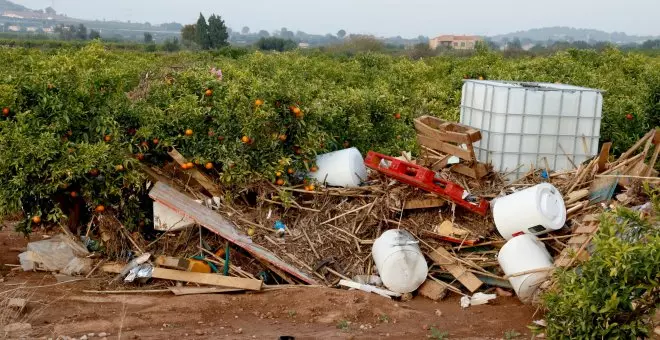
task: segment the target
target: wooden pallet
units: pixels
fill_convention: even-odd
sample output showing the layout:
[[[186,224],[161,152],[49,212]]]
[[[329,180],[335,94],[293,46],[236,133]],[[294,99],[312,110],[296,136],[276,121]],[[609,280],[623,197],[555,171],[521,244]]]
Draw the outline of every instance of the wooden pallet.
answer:
[[[584,217],[574,232],[574,236],[568,240],[567,245],[556,259],[554,265],[557,267],[571,267],[576,261],[576,260],[581,262],[588,260],[589,254],[586,249],[598,230],[600,222],[598,214],[592,214]]]
[[[468,126],[456,123],[446,122],[438,118],[430,116],[422,116],[414,120],[415,127],[417,132],[417,138],[420,145],[428,151],[432,151],[433,155],[428,155],[427,161],[432,169],[436,171],[445,167],[450,157],[455,156],[459,158],[462,162],[451,167],[451,170],[476,179],[479,179],[488,173],[485,164],[478,162],[474,152],[473,143],[481,140],[481,132]],[[463,144],[467,148],[462,148]]]

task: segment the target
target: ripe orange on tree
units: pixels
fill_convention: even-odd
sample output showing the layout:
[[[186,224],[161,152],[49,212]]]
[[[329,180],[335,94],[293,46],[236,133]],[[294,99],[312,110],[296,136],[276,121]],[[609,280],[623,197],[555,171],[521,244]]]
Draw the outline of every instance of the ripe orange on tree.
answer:
[[[186,165],[187,169],[191,169],[194,168],[194,164],[191,162],[190,162],[186,163]]]
[[[116,171],[120,172],[124,170],[124,166],[120,164],[116,166]]]
[[[143,153],[138,153],[136,156],[136,157],[139,161],[143,161],[145,157]]]
[[[308,184],[310,185],[305,186],[305,190],[308,191],[313,191],[315,190],[315,186],[312,184]]]
[[[11,110],[7,107],[5,107],[2,109],[2,113],[5,117],[9,115],[10,111]]]
[[[632,114],[630,114],[630,113],[626,115],[626,119],[629,120],[633,120],[633,118],[634,118]]]
[[[96,205],[95,212],[100,213],[104,212],[105,211],[105,207],[102,205],[98,205],[97,207]]]
[[[401,115],[400,113],[396,113],[394,116],[394,118],[398,120],[401,119]]]
[[[110,135],[105,135],[104,137],[104,141],[106,142],[110,142],[112,140],[112,136]]]
[[[248,142],[249,144],[251,140],[250,137],[246,136],[243,136],[241,139],[242,143],[247,144]]]
[[[213,168],[213,164],[210,162],[209,162],[205,164],[205,168],[208,170],[214,169]]]
[[[74,198],[78,197],[78,193],[75,191],[71,191],[70,195],[73,199]]]
[[[185,131],[185,135],[188,136],[192,136],[193,134],[193,130],[191,129],[186,129]]]
[[[281,134],[280,136],[279,134],[279,140],[282,141],[286,141],[287,137],[285,134]]]
[[[154,138],[152,142],[153,142],[154,145],[158,145],[159,144],[159,140],[158,138]]]
[[[316,172],[318,171],[318,167],[316,166],[312,166],[310,169],[311,172]]]
[[[216,133],[212,130],[209,130],[208,135],[209,137],[213,137],[215,134]]]
[[[226,138],[223,136],[219,136],[217,137],[218,141],[222,141]]]
[[[255,106],[259,107],[260,106],[264,104],[263,100],[259,99],[255,100]]]
[[[278,180],[277,178],[276,184],[280,186],[284,185],[285,183],[285,181],[283,179],[279,178]]]
[[[206,97],[210,97],[213,93],[214,92],[210,89],[207,89],[204,94],[205,94]]]
[[[295,170],[293,168],[289,168],[287,171],[288,174],[294,174]]]
[[[282,176],[282,172],[280,171],[278,171],[275,173],[276,177],[281,177]]]
[[[36,215],[32,217],[32,222],[35,224],[40,224],[42,220],[41,221],[41,217],[42,216]]]
[[[94,177],[97,177],[99,174],[99,170],[95,168],[89,171],[89,174]]]

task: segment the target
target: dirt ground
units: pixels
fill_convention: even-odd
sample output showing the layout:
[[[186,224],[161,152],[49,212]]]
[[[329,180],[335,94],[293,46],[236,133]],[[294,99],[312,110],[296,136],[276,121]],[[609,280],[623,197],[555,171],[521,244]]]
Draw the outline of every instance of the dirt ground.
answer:
[[[83,292],[97,289],[109,280],[108,276],[55,285],[57,281],[51,273],[24,273],[6,265],[17,265],[19,249],[28,243],[21,235],[6,230],[0,233],[0,302],[13,296],[28,299],[27,309],[19,318],[12,320],[31,324],[32,329],[17,335],[4,334],[0,328],[0,338],[56,338],[61,335],[78,338],[94,332],[88,339],[102,339],[98,333],[106,333],[106,339],[240,339],[277,339],[281,336],[290,336],[296,339],[426,339],[475,339],[530,338],[531,332],[525,327],[532,322],[535,308],[523,305],[515,298],[499,297],[490,304],[462,309],[459,305],[459,296],[451,295],[437,303],[422,297],[406,302],[391,300],[365,292],[325,288],[294,288],[258,293],[252,293],[175,296],[170,293],[109,295]],[[7,313],[0,310],[0,326],[7,321]],[[153,288],[136,286],[130,288]]]

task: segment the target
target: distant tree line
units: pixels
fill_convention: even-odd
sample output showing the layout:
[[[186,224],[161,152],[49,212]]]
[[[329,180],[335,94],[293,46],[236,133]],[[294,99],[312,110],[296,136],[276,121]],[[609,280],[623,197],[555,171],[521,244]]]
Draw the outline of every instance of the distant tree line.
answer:
[[[186,25],[181,29],[181,34],[183,42],[189,47],[195,46],[204,50],[218,49],[229,45],[229,34],[228,29],[220,16],[214,14],[209,17],[208,22],[201,12],[199,18],[196,24]]]

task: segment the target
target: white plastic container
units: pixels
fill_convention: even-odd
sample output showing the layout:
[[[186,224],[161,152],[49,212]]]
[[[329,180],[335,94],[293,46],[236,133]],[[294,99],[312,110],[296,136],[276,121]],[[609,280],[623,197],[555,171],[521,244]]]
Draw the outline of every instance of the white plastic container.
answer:
[[[153,204],[154,228],[155,230],[164,231],[174,231],[184,229],[188,227],[193,226],[195,222],[191,219],[187,217],[181,215],[175,211],[164,205],[158,202],[154,201]]]
[[[367,179],[367,171],[362,156],[357,148],[353,148],[355,147],[318,155],[316,159],[317,171],[313,173],[309,173],[309,176],[317,181],[331,186],[344,187],[356,187]]]
[[[521,83],[494,81],[466,80],[463,86],[460,122],[480,130],[482,135],[482,140],[474,144],[475,153],[480,162],[493,164],[495,171],[511,173],[508,179],[516,179],[530,170],[530,164],[534,164],[537,168],[546,168],[546,161],[550,170],[572,169],[572,163],[579,164],[597,153],[600,133],[603,98],[600,90],[560,84],[538,83]]]
[[[385,232],[375,241],[372,247],[372,255],[380,276],[385,286],[391,291],[403,294],[415,291],[425,280],[428,273],[428,266],[415,238],[408,231],[397,229],[393,229]]]
[[[535,292],[538,288],[549,276],[553,266],[552,262],[552,258],[542,242],[534,235],[525,234],[513,238],[506,243],[501,249],[498,255],[498,261],[505,274],[509,276],[509,281],[520,300],[524,303],[531,303]],[[517,274],[536,270],[537,272],[522,275],[515,275]]]
[[[550,184],[546,183],[537,185],[503,197],[497,198],[492,202],[494,222],[499,233],[507,240],[513,238],[515,234],[523,233],[526,234],[541,235],[550,231],[561,229],[565,223],[567,215],[564,201],[560,191]]]

